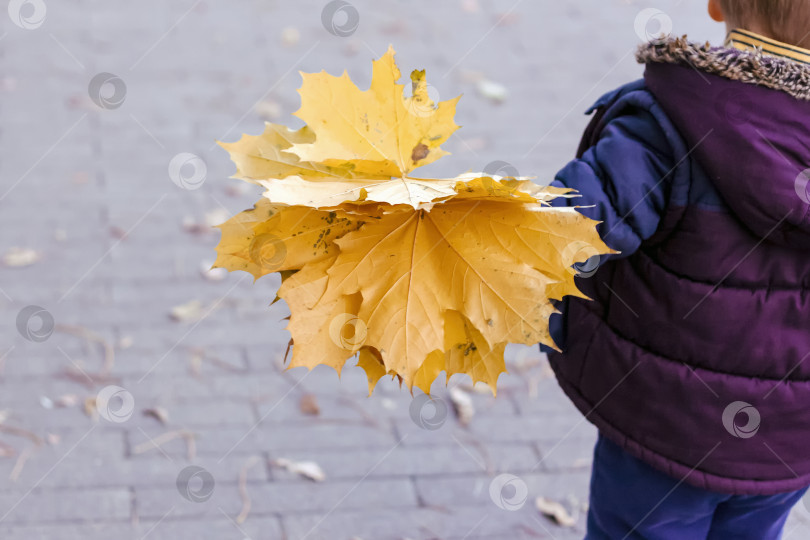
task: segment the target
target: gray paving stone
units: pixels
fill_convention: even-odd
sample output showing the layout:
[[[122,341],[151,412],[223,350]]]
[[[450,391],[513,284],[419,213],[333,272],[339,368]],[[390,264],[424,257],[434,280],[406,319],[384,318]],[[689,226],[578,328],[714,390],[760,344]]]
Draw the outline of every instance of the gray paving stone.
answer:
[[[202,538],[244,540],[274,540],[285,537],[278,518],[249,516],[247,520],[240,525],[220,515],[206,521],[173,519],[171,514],[161,522],[145,520],[141,520],[136,529],[134,538],[140,539],[145,536],[150,539],[175,540],[196,540]]]
[[[131,515],[132,493],[124,487],[114,489],[84,489],[79,491],[47,490],[0,492],[0,516],[4,516],[4,522],[14,522],[37,523],[61,521],[71,521],[80,515],[84,520],[107,521],[128,519]]]
[[[253,410],[249,403],[244,400],[220,400],[214,401],[201,399],[178,402],[168,402],[161,400],[138,402],[138,394],[136,389],[133,393],[139,412],[156,407],[162,407],[168,412],[171,426],[179,428],[191,428],[209,426],[221,426],[226,425],[242,427],[246,430],[256,423],[256,419]],[[131,418],[125,422],[128,429],[136,429],[137,427],[152,426],[157,423],[154,418],[141,414],[133,414]]]
[[[136,510],[139,519],[157,521],[169,516],[188,518],[192,517],[201,521],[223,516],[223,511],[227,516],[235,517],[240,512],[242,504],[239,491],[235,483],[226,484],[220,482],[214,484],[212,490],[203,492],[201,498],[185,498],[183,494],[176,486],[152,487],[135,488]],[[198,493],[202,486],[202,479],[198,478],[191,488],[191,493]],[[251,492],[256,487],[251,485],[246,488]]]
[[[328,366],[320,365],[309,371],[303,367],[299,367],[287,369],[282,363],[286,341],[283,348],[263,347],[257,358],[257,349],[253,346],[247,345],[248,360],[253,370],[281,369],[285,375],[292,380],[297,389],[306,392],[318,394],[322,393],[326,394],[345,393],[359,398],[368,395],[368,386],[366,377],[362,368],[355,367],[355,361],[349,360],[344,367],[340,377],[335,370]]]
[[[593,460],[593,450],[596,440],[594,436],[590,439],[576,438],[562,439],[555,442],[536,443],[540,455],[539,468],[546,471],[581,470],[589,471]]]
[[[141,540],[145,538],[152,540],[195,540],[201,538],[209,538],[242,540],[246,538],[254,540],[274,540],[284,537],[277,518],[250,518],[244,523],[238,526],[231,521],[220,515],[218,519],[204,521],[176,519],[170,514],[167,518],[161,521],[151,520],[141,520],[135,525],[118,523],[72,524],[4,527],[0,526],[0,533],[5,540],[99,540],[113,538],[124,540]]]
[[[15,425],[24,426],[36,426],[38,430],[49,432],[55,432],[66,428],[78,432],[89,432],[102,423],[106,427],[115,428],[119,426],[105,421],[95,421],[84,412],[81,403],[76,405],[62,408],[56,407],[49,409],[39,404],[33,404],[29,406],[17,406],[10,413]],[[87,392],[81,395],[82,401],[85,397],[95,399],[96,392]]]
[[[290,540],[314,539],[329,540],[336,538],[371,538],[383,540],[450,538],[471,538],[474,533],[480,538],[544,538],[566,540],[583,537],[582,532],[575,536],[537,517],[534,511],[526,505],[519,511],[507,511],[495,508],[485,511],[479,506],[472,507],[458,504],[448,508],[404,508],[396,510],[380,510],[371,514],[361,511],[347,511],[330,513],[294,514],[283,517],[284,526]]]
[[[486,440],[505,441],[556,441],[569,438],[592,438],[596,428],[580,415],[572,413],[568,415],[553,414],[515,419],[509,422],[500,422],[492,418],[483,418],[471,424],[471,430],[478,436]]]
[[[371,477],[430,476],[446,474],[474,474],[489,471],[531,471],[538,461],[537,455],[530,446],[510,445],[468,445],[460,442],[453,446],[431,446],[411,448],[401,446],[392,450],[384,448],[370,449],[355,449],[344,451],[310,449],[270,452],[270,460],[285,458],[300,461],[314,461],[321,466],[328,478],[359,478],[367,475]],[[293,474],[279,467],[273,467],[273,478],[295,478]]]
[[[54,539],[67,540],[100,540],[108,538],[133,539],[138,537],[129,524],[100,522],[79,525],[73,524],[31,525],[0,525],[0,534],[4,539],[13,540],[50,540]]]
[[[208,386],[210,394],[225,398],[225,394],[218,394],[212,386],[217,384],[219,377],[229,380],[241,375],[244,381],[245,368],[243,357],[238,348],[219,349],[213,348],[185,347],[181,345],[172,350],[168,347],[164,350],[146,350],[140,348],[126,351],[117,355],[116,364],[111,372],[119,376],[143,396],[158,395],[168,386],[176,384],[189,392],[177,390],[177,398],[195,397],[192,381],[184,386],[183,378],[192,379],[195,384]]]
[[[252,501],[251,511],[255,516],[278,512],[283,514],[307,511],[326,511],[365,508],[389,508],[415,506],[418,501],[411,481],[406,479],[359,479],[350,481],[335,481],[316,483],[308,481],[286,482],[276,482],[268,484],[247,484],[246,489]],[[145,518],[160,518],[168,513],[185,516],[211,516],[224,511],[234,516],[240,511],[242,503],[236,484],[216,483],[209,499],[198,502],[185,500],[175,488],[168,489],[140,488],[135,489],[139,515]]]
[[[392,448],[400,444],[394,436],[390,428],[385,426],[379,427],[373,425],[341,422],[337,423],[322,423],[314,422],[307,425],[295,424],[286,424],[282,425],[263,423],[255,429],[255,433],[261,447],[269,452],[289,451],[299,449],[335,449],[368,448],[380,447],[385,448]]]
[[[529,443],[539,441],[554,444],[562,440],[581,440],[592,441],[596,429],[580,416],[571,415],[548,414],[543,416],[523,417],[482,416],[473,419],[467,427],[460,427],[455,421],[447,420],[435,430],[424,429],[410,420],[395,420],[397,435],[402,438],[405,445],[442,444],[451,443],[455,439],[484,442],[505,443]]]
[[[45,488],[112,488],[120,486],[174,486],[181,471],[191,465],[202,467],[210,473],[216,481],[235,482],[246,463],[253,457],[235,453],[223,460],[217,455],[200,456],[189,462],[185,456],[165,454],[155,451],[140,459],[125,459],[120,454],[87,452],[81,448],[67,455],[56,451],[37,453],[29,459],[14,485],[15,489],[30,488],[37,486]],[[246,469],[248,482],[265,482],[268,477],[267,465],[261,455],[255,466]],[[0,461],[0,472],[10,474],[14,465],[13,460]]]
[[[194,444],[194,450],[197,455],[214,457],[219,460],[230,454],[238,455],[261,453],[266,447],[260,443],[257,430],[245,425],[235,426],[210,425],[193,427],[186,430],[193,436]],[[164,453],[176,459],[181,459],[188,455],[188,445],[182,437],[176,436],[160,445],[162,452],[155,448],[155,442],[164,439],[167,434],[178,431],[177,426],[163,426],[153,424],[145,425],[140,429],[127,430],[128,450],[127,454],[137,459],[141,456],[154,456]],[[137,448],[142,448],[141,454],[134,453]]]
[[[497,482],[498,475],[485,476],[481,475],[465,475],[465,476],[418,478],[416,484],[421,499],[427,506],[451,506],[455,504],[466,504],[497,505],[490,496],[490,489],[493,482]],[[553,475],[547,475],[535,473],[512,475],[516,482],[522,482],[528,489],[529,502],[540,496],[550,497],[561,502],[571,495],[579,501],[587,501],[589,474],[582,472],[567,472]],[[506,482],[501,494],[507,500],[515,494],[515,488]]]
[[[345,380],[334,381],[334,388],[330,391],[303,392],[300,387],[313,388],[305,380],[283,399],[275,396],[260,400],[257,404],[259,414],[268,421],[281,420],[291,420],[308,421],[313,420],[312,416],[301,410],[300,403],[302,395],[308,395],[314,398],[320,410],[317,420],[335,421],[340,420],[356,420],[370,419],[382,421],[391,417],[402,420],[409,419],[412,414],[420,415],[418,410],[411,411],[413,399],[407,389],[401,389],[397,386],[386,392],[381,389],[368,396],[364,393],[353,394],[349,391],[354,389],[354,378],[350,389],[341,392]],[[514,414],[514,406],[508,398],[495,399],[490,395],[470,394],[474,407],[474,419],[486,416],[505,416]],[[439,389],[434,398],[442,400],[442,406],[447,409],[447,420],[454,423],[456,419],[448,393],[445,389]],[[434,414],[433,409],[421,412],[429,417]]]

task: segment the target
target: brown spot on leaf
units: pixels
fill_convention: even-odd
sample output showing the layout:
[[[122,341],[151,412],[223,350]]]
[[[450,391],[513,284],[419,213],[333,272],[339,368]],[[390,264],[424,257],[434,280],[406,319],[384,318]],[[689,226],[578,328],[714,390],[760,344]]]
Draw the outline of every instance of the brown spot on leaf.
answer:
[[[425,158],[429,153],[429,148],[425,144],[421,143],[414,147],[412,153],[411,158],[413,162],[417,162]]]

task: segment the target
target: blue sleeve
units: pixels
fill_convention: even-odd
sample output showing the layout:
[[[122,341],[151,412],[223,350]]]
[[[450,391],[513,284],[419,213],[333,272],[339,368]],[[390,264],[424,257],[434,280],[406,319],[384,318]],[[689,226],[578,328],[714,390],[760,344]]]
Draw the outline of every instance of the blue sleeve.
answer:
[[[551,185],[576,189],[580,196],[570,199],[556,199],[556,205],[586,206],[578,210],[584,215],[602,222],[597,228],[605,244],[621,254],[600,258],[600,264],[612,257],[626,257],[635,252],[643,242],[656,233],[666,206],[670,184],[669,179],[675,167],[672,148],[662,128],[650,112],[641,108],[631,107],[606,123],[599,133],[597,141],[578,158],[567,164],[556,176]]]
[[[556,176],[551,185],[578,190],[580,196],[569,199],[560,198],[553,201],[554,206],[584,206],[578,210],[583,214],[600,222],[598,230],[604,242],[620,254],[603,256],[579,266],[584,270],[591,271],[611,258],[626,257],[637,251],[643,242],[653,236],[658,229],[669,198],[673,172],[676,167],[672,142],[652,113],[643,108],[630,106],[607,121],[595,136],[597,140],[583,151],[581,156],[567,164]],[[550,321],[550,335],[560,347],[564,349],[567,333],[565,315],[567,298],[557,306],[563,314],[553,316]],[[541,345],[541,351],[552,352],[549,347]],[[598,116],[593,123],[600,123]]]

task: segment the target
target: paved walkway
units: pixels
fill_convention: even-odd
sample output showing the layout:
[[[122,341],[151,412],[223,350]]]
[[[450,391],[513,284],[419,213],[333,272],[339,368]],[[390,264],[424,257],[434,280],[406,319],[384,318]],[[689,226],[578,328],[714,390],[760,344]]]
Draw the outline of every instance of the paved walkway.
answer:
[[[341,383],[329,369],[283,371],[285,306],[267,307],[278,284],[274,277],[252,284],[247,275],[208,274],[218,236],[209,226],[251,205],[259,192],[228,178],[234,168],[214,140],[234,141],[242,132],[259,133],[263,118],[290,124],[298,102],[299,71],[348,71],[357,82],[369,83],[370,61],[394,43],[403,72],[423,67],[442,100],[464,92],[457,121],[465,127],[445,145],[454,154],[431,168],[436,175],[482,169],[494,159],[506,160],[521,173],[548,179],[571,157],[586,119],[581,113],[600,93],[640,75],[631,53],[639,39],[634,24],[644,4],[598,0],[574,2],[492,1],[354,1],[323,23],[325,1],[189,0],[127,2],[14,0],[0,21],[0,319],[3,323],[0,341],[0,537],[5,539],[198,538],[225,539],[573,539],[583,537],[589,461],[595,432],[561,395],[543,357],[532,349],[510,349],[510,369],[497,400],[468,388],[461,379],[450,384],[471,394],[476,412],[466,427],[452,411],[447,390],[439,389],[437,404],[418,407],[394,384],[381,383],[372,398],[365,398],[365,381],[360,368],[347,369]],[[680,2],[660,20],[697,37],[717,39],[721,31]],[[560,503],[577,522],[571,527],[558,527],[533,508],[539,495]],[[182,189],[168,176],[169,163],[181,152],[195,155],[180,174],[201,181],[197,189]],[[326,479],[315,483],[283,468],[284,460],[317,462]],[[802,508],[789,527],[793,538],[805,538],[809,516]]]

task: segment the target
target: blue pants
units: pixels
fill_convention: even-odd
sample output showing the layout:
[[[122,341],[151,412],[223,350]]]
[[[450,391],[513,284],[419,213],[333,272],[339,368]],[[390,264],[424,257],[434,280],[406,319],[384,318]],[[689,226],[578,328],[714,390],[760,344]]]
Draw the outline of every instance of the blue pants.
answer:
[[[751,496],[729,495],[707,491],[686,484],[661,472],[632,456],[600,434],[595,448],[590,490],[590,503],[585,540],[774,540],[781,538],[784,524],[791,509],[804,495],[808,488],[794,492],[768,496]]]

